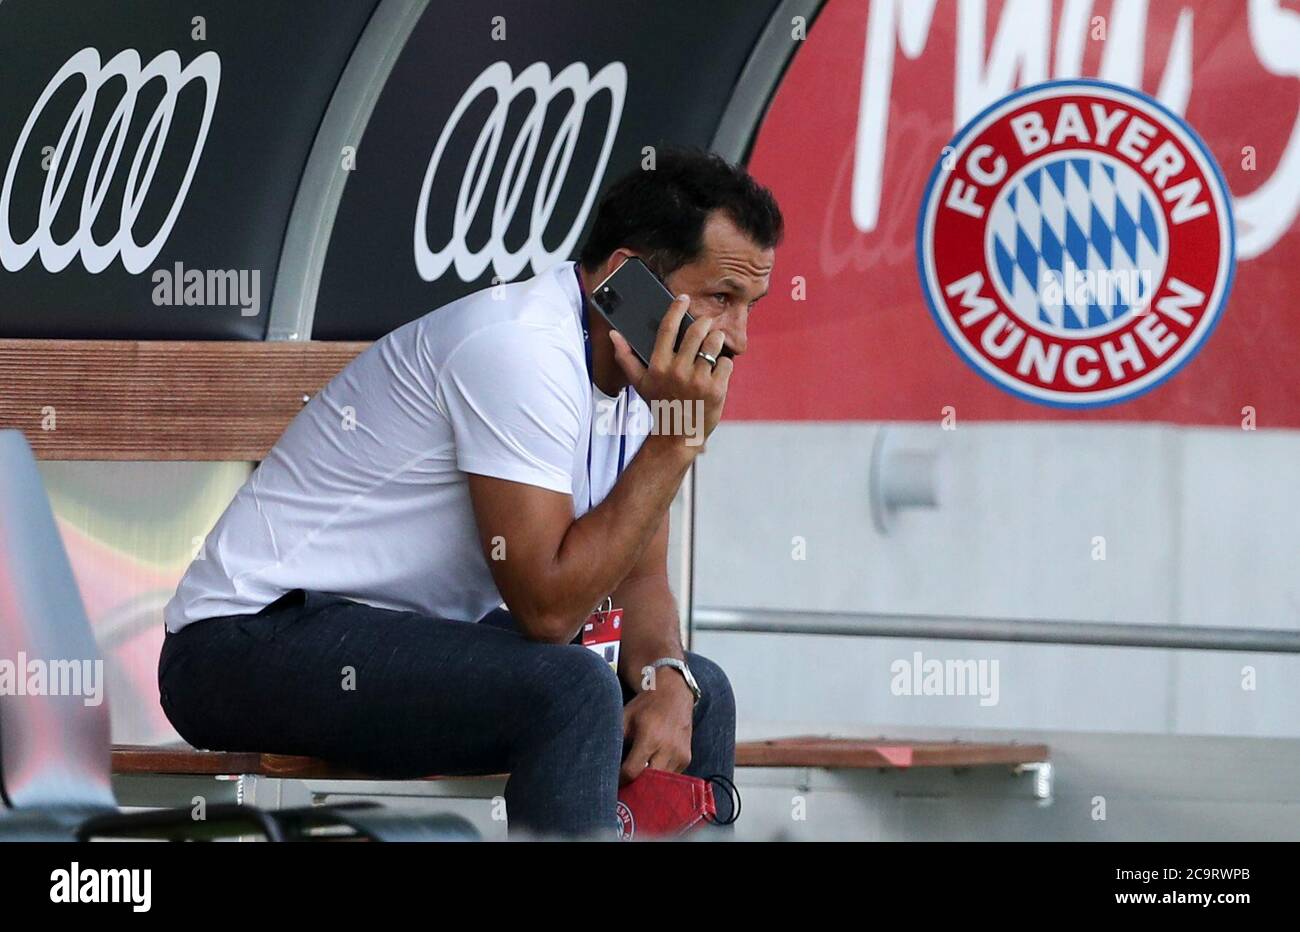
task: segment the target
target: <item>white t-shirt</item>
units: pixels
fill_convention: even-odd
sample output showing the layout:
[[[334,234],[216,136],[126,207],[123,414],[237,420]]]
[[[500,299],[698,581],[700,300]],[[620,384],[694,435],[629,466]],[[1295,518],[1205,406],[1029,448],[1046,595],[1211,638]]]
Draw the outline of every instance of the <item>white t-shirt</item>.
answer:
[[[174,632],[199,619],[255,612],[295,587],[322,591],[383,608],[411,610],[450,620],[476,621],[502,603],[479,541],[465,474],[474,473],[530,484],[572,496],[575,518],[588,511],[587,451],[591,442],[592,505],[601,502],[616,482],[619,431],[592,428],[613,401],[588,379],[581,322],[581,294],[571,261],[528,280],[484,289],[431,312],[387,334],[356,358],[304,407],[228,505],[163,611],[166,628]],[[628,386],[626,463],[644,440],[650,419],[646,403]]]

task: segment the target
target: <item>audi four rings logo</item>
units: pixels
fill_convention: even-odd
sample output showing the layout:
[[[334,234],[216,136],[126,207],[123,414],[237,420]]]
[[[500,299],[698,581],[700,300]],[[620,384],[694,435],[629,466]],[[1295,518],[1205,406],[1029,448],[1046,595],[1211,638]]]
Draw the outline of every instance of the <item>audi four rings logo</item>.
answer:
[[[420,193],[414,225],[414,259],[420,277],[433,282],[452,266],[462,281],[478,281],[490,264],[500,280],[513,280],[529,263],[538,272],[566,258],[572,250],[594,201],[619,125],[626,93],[627,71],[622,62],[611,62],[592,76],[584,63],[572,63],[553,77],[546,63],[535,62],[513,78],[510,66],[504,61],[493,63],[473,81],[453,110],[430,158]],[[435,252],[427,241],[428,198],[449,140],[468,108],[484,93],[491,91],[497,101],[477,137],[460,183],[449,241]],[[585,197],[561,244],[549,251],[543,241],[570,165],[589,102],[603,90],[610,94],[610,114],[599,159],[588,185]],[[511,103],[522,93],[531,92],[534,103],[510,149],[492,208],[490,237],[481,249],[473,251],[465,240],[478,213],[500,147]],[[504,240],[532,172],[546,115],[554,98],[566,90],[574,97],[546,152],[531,206],[529,236],[517,251],[508,250]]]
[[[144,271],[161,251],[183,205],[209,130],[220,81],[220,59],[213,50],[202,53],[183,69],[177,52],[166,50],[142,67],[139,52],[126,48],[103,65],[97,49],[85,48],[73,55],[51,79],[33,107],[11,155],[0,195],[0,260],[7,271],[21,270],[37,252],[46,271],[59,272],[79,255],[88,273],[100,273],[119,255],[126,271],[134,275]],[[34,127],[52,97],[74,76],[84,79],[85,88],[68,118],[55,146],[42,191],[37,228],[27,240],[16,242],[9,223],[14,177]],[[180,91],[194,79],[205,84],[204,112],[184,176],[161,227],[148,243],[137,243],[133,229],[163,153]],[[80,219],[75,233],[66,242],[57,242],[51,230],[81,156],[98,93],[112,78],[123,78],[126,88],[96,145],[81,198]],[[126,137],[141,89],[157,78],[165,83],[165,93],[150,117],[130,163],[115,236],[104,243],[97,242],[92,232],[122,157]]]

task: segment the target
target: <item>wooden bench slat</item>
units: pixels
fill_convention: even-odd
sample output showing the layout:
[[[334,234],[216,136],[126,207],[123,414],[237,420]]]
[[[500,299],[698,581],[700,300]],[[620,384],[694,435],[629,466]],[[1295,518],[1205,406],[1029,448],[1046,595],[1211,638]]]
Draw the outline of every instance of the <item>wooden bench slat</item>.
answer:
[[[1041,744],[1009,744],[993,743],[851,739],[813,736],[796,737],[737,743],[737,766],[849,768],[853,769],[923,767],[952,767],[1014,765],[1042,762],[1050,759],[1049,747]]]
[[[1050,760],[1047,745],[853,739],[811,736],[739,742],[736,749],[736,766],[769,767],[815,767],[849,769],[899,769],[923,767],[946,768],[1028,764]],[[342,768],[311,757],[247,752],[219,752],[170,747],[115,746],[113,750],[113,772],[117,774],[229,775],[246,774],[295,779],[389,779]],[[420,779],[450,779],[440,775]]]
[[[254,752],[234,752],[200,751],[186,747],[127,745],[115,745],[112,752],[112,769],[114,774],[150,774],[229,775],[259,772],[261,755]]]
[[[347,769],[312,757],[244,752],[202,751],[187,747],[164,747],[133,745],[114,745],[112,752],[112,773],[119,775],[175,775],[179,776],[208,775],[256,775],[270,777],[302,779],[370,780],[390,779]],[[443,775],[432,775],[413,779],[429,780],[462,779]],[[502,775],[482,775],[486,778],[507,776]]]
[[[253,461],[262,459],[305,403],[370,343],[330,342],[27,340],[0,339],[0,427],[21,429],[39,460],[187,461]],[[55,430],[46,429],[49,411],[53,411]]]

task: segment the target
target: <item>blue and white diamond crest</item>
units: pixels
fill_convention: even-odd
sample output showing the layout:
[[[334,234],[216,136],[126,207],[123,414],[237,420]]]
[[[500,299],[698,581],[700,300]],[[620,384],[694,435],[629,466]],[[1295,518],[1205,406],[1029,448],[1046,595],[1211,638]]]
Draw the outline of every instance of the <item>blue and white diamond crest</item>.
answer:
[[[1082,151],[1066,155],[1058,154],[1027,166],[1021,175],[1003,188],[989,216],[987,249],[990,268],[996,270],[995,281],[1009,307],[1025,321],[1069,333],[1110,329],[1147,300],[1164,272],[1166,235],[1162,216],[1148,186],[1130,166],[1105,154]]]

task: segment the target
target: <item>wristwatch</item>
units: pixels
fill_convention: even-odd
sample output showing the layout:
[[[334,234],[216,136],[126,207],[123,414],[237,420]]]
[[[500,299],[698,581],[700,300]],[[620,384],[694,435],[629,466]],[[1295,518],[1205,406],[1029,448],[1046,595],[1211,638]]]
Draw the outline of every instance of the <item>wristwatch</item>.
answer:
[[[649,666],[656,669],[663,667],[670,667],[677,670],[681,673],[694,697],[693,707],[698,704],[702,695],[700,687],[684,661],[669,656],[655,661]]]

